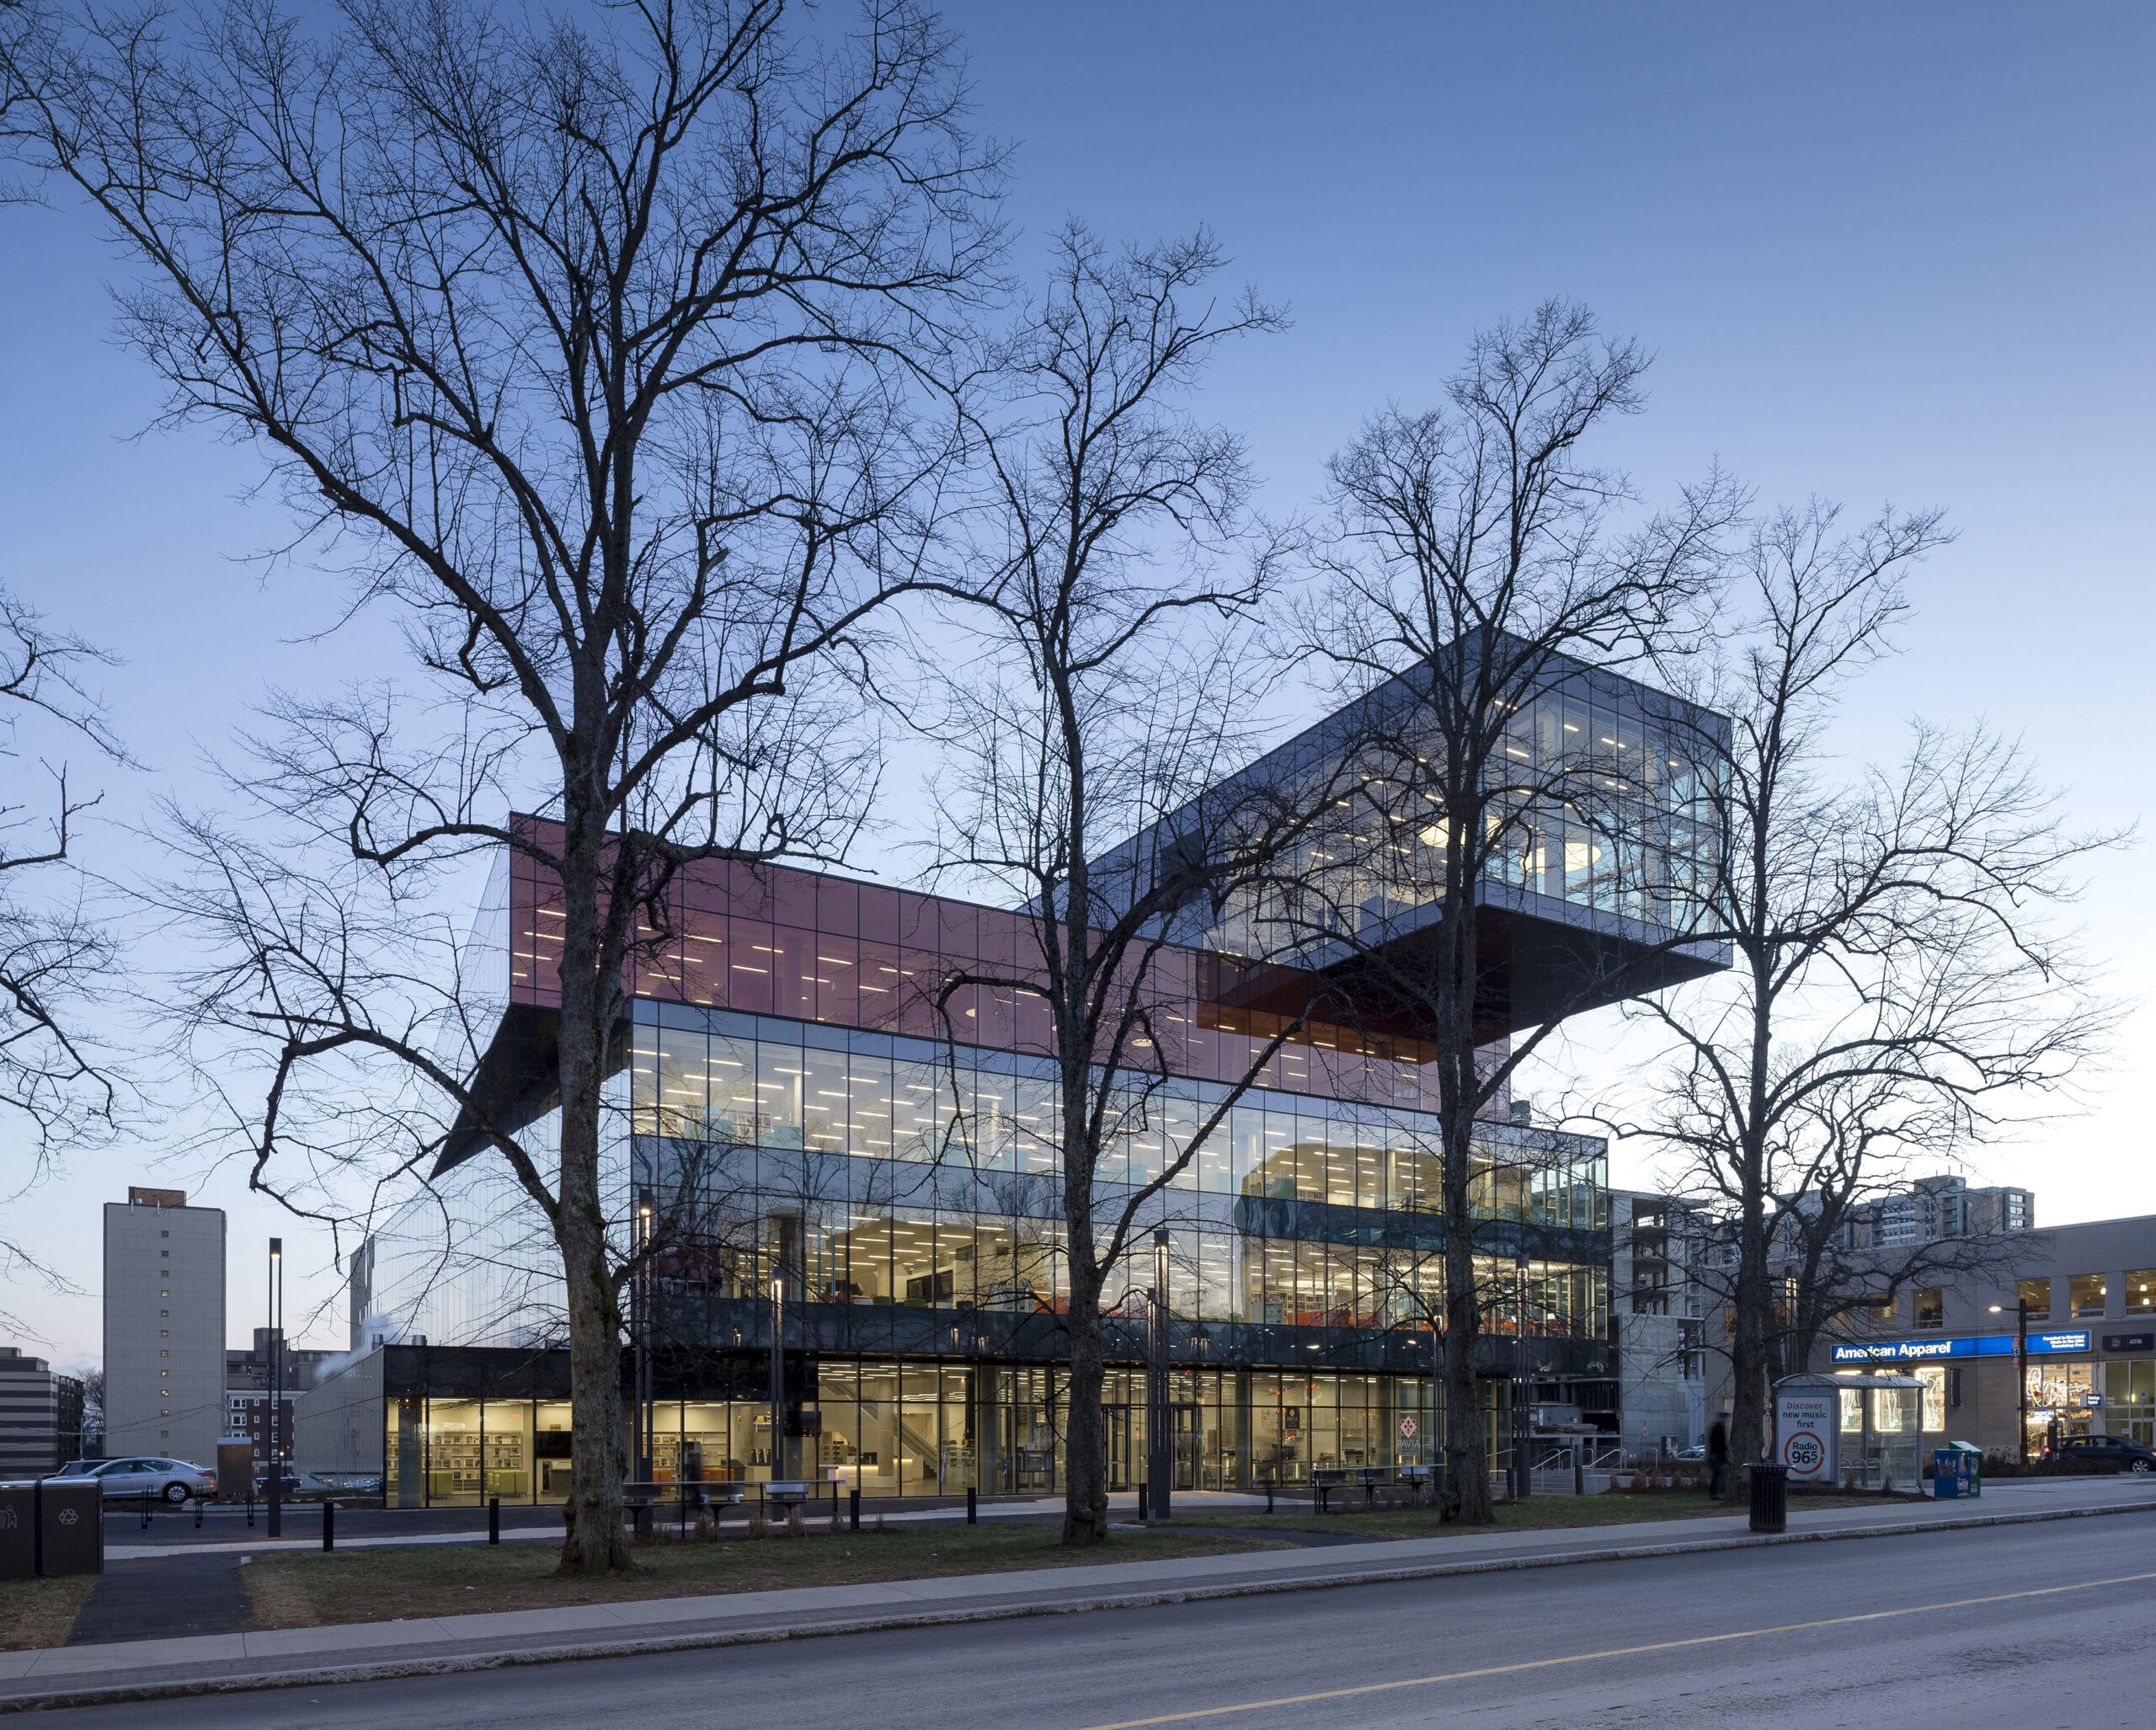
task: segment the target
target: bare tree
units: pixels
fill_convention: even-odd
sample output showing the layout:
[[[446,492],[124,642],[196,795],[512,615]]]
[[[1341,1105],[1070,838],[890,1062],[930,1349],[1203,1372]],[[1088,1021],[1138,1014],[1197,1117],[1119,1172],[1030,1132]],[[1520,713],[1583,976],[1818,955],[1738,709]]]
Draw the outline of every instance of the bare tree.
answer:
[[[2072,835],[2018,747],[1983,729],[1959,736],[1918,724],[1903,760],[1845,783],[1829,774],[1828,729],[1848,681],[1889,649],[1889,632],[1906,611],[1902,574],[1944,541],[1937,513],[1881,516],[1851,535],[1838,533],[1835,510],[1817,503],[1759,524],[1741,562],[1751,626],[1701,696],[1734,723],[1719,765],[1727,785],[1728,841],[1705,892],[1714,926],[1737,958],[1726,978],[1641,1002],[1636,1012],[1675,1039],[1675,1058],[1645,1130],[1685,1162],[1684,1191],[1721,1220],[1727,1241],[1735,1460],[1764,1458],[1769,1381],[1849,1301],[1833,1238],[1858,1209],[1907,1174],[1913,1161],[1952,1161],[2065,1087],[2111,1017],[2089,994],[2070,945],[2049,928],[2048,913],[2072,894],[2068,869],[2103,838]]]
[[[1634,343],[1604,341],[1585,309],[1554,302],[1476,338],[1441,410],[1381,413],[1331,465],[1331,530],[1315,553],[1326,587],[1305,646],[1354,702],[1339,724],[1337,753],[1353,772],[1323,832],[1297,856],[1279,890],[1251,905],[1251,944],[1326,967],[1367,1023],[1424,1043],[1436,1071],[1447,1237],[1444,1346],[1445,1507],[1451,1519],[1488,1520],[1487,1445],[1476,1365],[1486,1301],[1478,1261],[1513,1258],[1516,1227],[1481,1212],[1476,1119],[1499,1108],[1518,1068],[1568,1014],[1654,979],[1699,936],[1694,911],[1664,868],[1668,851],[1640,845],[1643,766],[1588,738],[1535,741],[1533,725],[1565,683],[1667,654],[1714,575],[1721,537],[1742,502],[1718,473],[1628,531],[1612,520],[1632,494],[1622,478],[1584,462],[1581,446],[1607,419],[1640,408],[1646,359]],[[1631,916],[1646,935],[1619,962],[1578,951],[1532,1005],[1492,1001],[1507,957],[1487,948],[1482,923],[1512,886],[1550,872],[1561,897],[1572,848],[1599,859],[1612,912]],[[1539,1024],[1508,1046],[1505,1035],[1524,1014]]]
[[[88,1013],[116,969],[120,952],[111,927],[89,905],[74,851],[81,819],[99,799],[78,790],[64,761],[37,764],[47,787],[40,792],[13,780],[0,808],[0,1106],[24,1131],[27,1161],[12,1177],[10,1199],[19,1199],[48,1176],[61,1155],[99,1144],[114,1131],[122,1092],[118,1068],[91,1034]],[[111,664],[109,655],[51,623],[13,594],[0,589],[0,756],[20,768],[25,749],[20,722],[45,723],[114,763],[130,761],[109,726],[103,703],[83,682],[92,668]],[[0,1274],[33,1279],[54,1289],[72,1289],[65,1274],[20,1233],[0,1237]]]
[[[1225,309],[1202,292],[1224,261],[1210,237],[1113,251],[1075,223],[1058,236],[1049,291],[964,390],[986,485],[967,550],[982,600],[950,620],[958,645],[938,732],[957,766],[936,792],[940,870],[990,880],[1022,903],[1026,935],[1004,963],[955,970],[937,985],[944,1006],[973,986],[1045,999],[1057,1085],[1047,1150],[1055,1166],[1068,1273],[1069,1385],[1065,1543],[1100,1544],[1107,1535],[1102,1313],[1121,1301],[1113,1283],[1143,1220],[1224,1121],[1229,1104],[1214,1106],[1129,1183],[1111,1154],[1124,1135],[1157,1129],[1171,1073],[1184,1065],[1194,980],[1176,977],[1167,936],[1177,918],[1211,905],[1272,859],[1299,820],[1272,788],[1221,786],[1246,750],[1246,721],[1258,692],[1241,627],[1267,595],[1273,571],[1262,547],[1242,562],[1250,480],[1241,441],[1193,419],[1182,403],[1209,355],[1230,337],[1279,328],[1281,315],[1247,294]],[[1257,1065],[1300,1024],[1290,1014]]]
[[[893,586],[894,534],[942,453],[915,440],[904,371],[979,284],[997,240],[981,205],[995,168],[969,141],[951,39],[910,0],[870,0],[843,35],[790,33],[777,0],[712,0],[567,16],[509,15],[451,0],[350,0],[326,37],[270,0],[236,0],[195,23],[87,12],[5,71],[18,147],[92,200],[141,275],[121,297],[125,334],[169,385],[168,415],[255,445],[318,553],[349,576],[354,604],[393,607],[424,684],[418,701],[384,686],[278,706],[246,778],[302,868],[283,875],[240,859],[223,911],[196,903],[229,949],[196,1002],[208,1023],[254,1028],[279,1054],[252,1125],[256,1183],[272,1188],[286,1110],[319,1076],[380,1063],[505,1161],[554,1233],[566,1274],[577,1486],[563,1566],[585,1572],[627,1565],[620,1514],[620,1298],[627,1263],[600,1187],[602,1092],[618,1057],[629,966],[686,861],[835,856],[857,822],[867,769],[803,694],[811,668],[851,643]],[[415,1020],[408,968],[428,946],[382,935],[433,894],[446,866],[480,846],[510,849],[558,886],[561,930],[550,1142],[469,1079],[487,1036],[439,1004]],[[211,848],[195,888],[206,894],[237,852]],[[377,1012],[352,986],[365,977],[392,1000]],[[341,953],[363,928],[371,953],[348,967]],[[445,1017],[467,1049],[438,1056]],[[520,800],[547,822],[504,822]]]

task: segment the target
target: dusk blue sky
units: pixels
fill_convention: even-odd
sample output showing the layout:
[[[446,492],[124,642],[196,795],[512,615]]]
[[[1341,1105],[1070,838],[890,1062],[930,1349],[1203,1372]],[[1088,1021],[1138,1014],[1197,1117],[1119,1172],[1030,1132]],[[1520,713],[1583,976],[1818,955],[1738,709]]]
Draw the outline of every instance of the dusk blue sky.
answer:
[[[1652,499],[1719,460],[1773,502],[1823,494],[1864,516],[1884,504],[1944,506],[1961,539],[1919,573],[1905,654],[1859,688],[1838,736],[1852,756],[1894,754],[1907,717],[1992,723],[2025,739],[2088,827],[2132,825],[2151,806],[2148,659],[2152,633],[2152,200],[2156,13],[2148,8],[1091,5],[953,7],[973,61],[982,128],[1017,144],[1011,204],[1023,262],[1067,213],[1113,237],[1153,238],[1209,223],[1236,261],[1231,276],[1293,307],[1293,330],[1237,347],[1214,374],[1206,408],[1248,434],[1273,510],[1306,504],[1327,455],[1377,405],[1429,405],[1471,330],[1554,293],[1577,297],[1656,351],[1652,407],[1605,447]],[[206,798],[198,754],[220,746],[267,682],[319,687],[395,660],[387,619],[363,621],[320,643],[339,591],[305,569],[263,575],[238,558],[286,534],[274,503],[241,504],[257,462],[194,430],[136,438],[157,407],[148,372],[111,344],[104,285],[121,270],[79,210],[0,211],[0,572],[23,594],[125,658],[107,681],[120,729],[150,769],[105,773],[108,822],[84,840],[89,862],[123,878],[157,863],[131,830],[161,791]],[[334,1294],[326,1241],[246,1196],[238,1178],[162,1167],[153,1137],[85,1161],[19,1206],[84,1288],[78,1296],[0,1293],[45,1335],[21,1343],[76,1364],[98,1353],[97,1206],[136,1182],[173,1183],[232,1210],[233,1340],[258,1320],[262,1239],[280,1231],[294,1250],[292,1315]],[[1980,1155],[1973,1176],[2031,1184],[2046,1222],[2153,1211],[2147,1013],[2131,1019],[2089,1112]],[[2156,987],[2146,846],[2100,859],[2079,912],[2115,990],[2137,1001]],[[343,1344],[334,1306],[306,1343]],[[1576,1042],[1591,1075],[1598,1030]],[[1620,1181],[1646,1170],[1620,1149]]]

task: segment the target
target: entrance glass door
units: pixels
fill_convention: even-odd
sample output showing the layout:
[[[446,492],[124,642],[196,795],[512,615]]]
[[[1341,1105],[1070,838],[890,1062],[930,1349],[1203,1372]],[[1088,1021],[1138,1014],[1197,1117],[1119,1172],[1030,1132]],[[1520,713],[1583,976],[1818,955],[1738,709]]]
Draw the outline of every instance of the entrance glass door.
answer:
[[[1173,1487],[1178,1491],[1194,1491],[1198,1488],[1203,1448],[1202,1408],[1195,1404],[1179,1404],[1173,1407]]]
[[[1129,1490],[1134,1487],[1131,1408],[1128,1405],[1111,1404],[1103,1407],[1104,1431],[1107,1462],[1107,1488],[1112,1492]]]

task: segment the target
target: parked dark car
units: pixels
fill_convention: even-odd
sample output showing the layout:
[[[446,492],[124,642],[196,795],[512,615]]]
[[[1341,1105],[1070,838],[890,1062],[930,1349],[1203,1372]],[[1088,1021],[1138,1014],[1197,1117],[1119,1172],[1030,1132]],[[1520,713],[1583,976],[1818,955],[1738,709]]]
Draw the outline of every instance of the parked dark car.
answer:
[[[2120,1437],[2104,1435],[2063,1438],[2051,1452],[2051,1457],[2067,1462],[2114,1466],[2122,1471],[2144,1474],[2156,1470],[2156,1450]]]

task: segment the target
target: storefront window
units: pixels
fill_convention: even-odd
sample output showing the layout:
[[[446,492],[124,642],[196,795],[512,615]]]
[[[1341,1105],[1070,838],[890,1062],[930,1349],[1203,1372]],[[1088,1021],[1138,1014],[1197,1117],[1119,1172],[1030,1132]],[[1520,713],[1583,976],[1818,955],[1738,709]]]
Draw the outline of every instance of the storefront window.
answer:
[[[2031,1321],[2047,1321],[2051,1315],[2052,1281],[2047,1278],[2022,1279],[2018,1283],[2017,1296],[2020,1302],[2026,1306],[2027,1318]]]
[[[1918,1367],[1913,1373],[1921,1384],[1921,1424],[1924,1433],[1936,1434],[1945,1430],[1947,1368],[1943,1366],[1929,1365]]]
[[[478,1505],[482,1500],[482,1406],[480,1401],[436,1399],[426,1401],[426,1500],[430,1505]]]
[[[529,1401],[489,1401],[483,1407],[483,1495],[506,1502],[528,1502],[531,1498],[531,1407]]]
[[[1937,1329],[1944,1327],[1944,1293],[1941,1288],[1919,1289],[1914,1295],[1913,1311],[1914,1325],[1918,1329]]]
[[[2156,1313],[2156,1269],[2130,1270],[2125,1276],[2124,1307],[2127,1315]]]
[[[2105,1276],[2100,1273],[2073,1275],[2070,1282],[2072,1316],[2076,1318],[2101,1317],[2105,1312],[2107,1290]]]
[[[2032,1451],[2040,1449],[2054,1430],[2062,1437],[2091,1434],[2095,1366],[2086,1361],[2031,1361],[2026,1370]]]
[[[2104,1365],[2104,1429],[2107,1434],[2125,1438],[2143,1446],[2156,1445],[2156,1361],[2110,1362]]]

